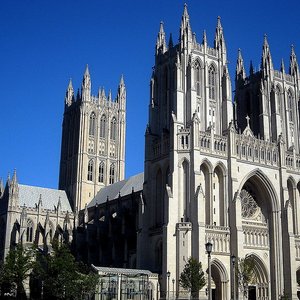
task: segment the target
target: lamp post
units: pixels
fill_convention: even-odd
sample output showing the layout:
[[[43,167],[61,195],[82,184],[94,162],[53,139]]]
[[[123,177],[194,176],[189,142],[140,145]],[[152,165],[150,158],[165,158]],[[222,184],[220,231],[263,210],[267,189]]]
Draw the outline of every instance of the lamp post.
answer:
[[[173,289],[173,294],[172,292],[173,296],[173,299],[175,299],[175,293],[174,295],[175,290],[174,289],[175,280],[173,277],[172,281]]]
[[[231,259],[233,270],[233,300],[236,300],[236,289],[235,284],[236,280],[235,275],[235,266],[236,258],[234,254],[233,256],[232,254]]]
[[[167,275],[168,282],[167,285],[168,283],[167,288],[167,299],[169,300],[169,285],[170,277],[170,273],[168,270]]]
[[[205,245],[207,254],[208,254],[208,300],[212,300],[212,296],[211,283],[211,266],[210,262],[211,258],[212,246],[213,246],[211,242],[207,242]]]

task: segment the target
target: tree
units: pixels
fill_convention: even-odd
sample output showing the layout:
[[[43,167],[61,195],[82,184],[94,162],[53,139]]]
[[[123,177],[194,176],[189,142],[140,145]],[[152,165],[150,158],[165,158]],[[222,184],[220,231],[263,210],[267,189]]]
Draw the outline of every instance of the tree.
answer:
[[[239,286],[242,291],[245,298],[247,299],[248,297],[248,286],[255,278],[255,262],[253,258],[251,257],[248,257],[244,258],[238,259],[237,269],[237,273]]]
[[[204,287],[206,283],[203,270],[202,269],[202,264],[195,259],[191,257],[190,257],[182,272],[180,276],[180,281],[179,279],[180,284],[184,289],[188,289],[191,291],[191,295],[193,299],[197,299],[199,296],[199,291]]]
[[[31,270],[33,269],[35,262],[35,250],[32,248],[25,248],[20,244],[14,248],[9,251],[2,266],[1,265],[0,280],[2,294],[6,293],[10,294],[15,293],[18,299],[22,299],[25,295],[25,290],[24,285],[25,281],[29,278]]]
[[[89,294],[94,292],[98,281],[98,275],[92,272],[91,268],[81,263],[76,262],[74,257],[69,249],[68,245],[64,244],[60,245],[55,241],[53,244],[53,252],[47,255],[43,254],[38,255],[37,262],[34,272],[34,276],[42,282],[44,299],[83,299],[84,295]]]

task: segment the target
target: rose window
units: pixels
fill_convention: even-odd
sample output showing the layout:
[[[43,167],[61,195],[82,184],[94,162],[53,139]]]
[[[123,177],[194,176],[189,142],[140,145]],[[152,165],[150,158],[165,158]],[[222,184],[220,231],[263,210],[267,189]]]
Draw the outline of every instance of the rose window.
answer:
[[[243,218],[252,219],[256,217],[259,212],[259,208],[256,202],[252,196],[245,190],[244,189],[240,192],[241,204],[241,208],[242,212],[241,213]]]

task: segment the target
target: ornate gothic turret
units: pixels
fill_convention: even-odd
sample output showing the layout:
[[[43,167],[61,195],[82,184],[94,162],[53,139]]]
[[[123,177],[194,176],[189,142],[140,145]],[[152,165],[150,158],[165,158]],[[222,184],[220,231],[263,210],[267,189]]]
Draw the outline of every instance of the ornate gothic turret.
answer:
[[[272,80],[273,73],[273,69],[274,71],[271,55],[269,45],[267,40],[267,36],[265,34],[264,38],[263,49],[261,63],[261,67],[262,73],[264,78],[268,76],[272,77],[271,78]]]
[[[294,48],[293,44],[291,47],[290,62],[290,70],[289,68],[290,75],[294,76],[296,80],[299,80],[299,68],[296,56],[294,49]]]
[[[245,67],[244,69],[244,64],[241,52],[241,49],[238,49],[238,55],[236,68],[235,79],[236,85],[238,84],[240,80],[245,80],[246,76]]]
[[[86,69],[83,77],[82,86],[82,93],[81,91],[82,97],[82,101],[89,101],[91,96],[91,80],[88,66],[87,64]]]
[[[180,40],[181,49],[190,49],[190,46],[192,42],[192,31],[191,29],[189,16],[187,8],[187,4],[185,4],[184,7],[184,9],[181,21],[180,32],[180,36],[179,40]]]
[[[66,92],[65,101],[65,105],[69,106],[72,105],[73,101],[75,100],[74,97],[74,90],[72,84],[72,80],[70,79],[68,87]]]
[[[163,26],[163,22],[160,23],[160,28],[157,39],[156,46],[156,54],[161,53],[165,53],[167,50],[165,35],[164,29]]]
[[[225,64],[226,64],[227,57],[226,54],[226,47],[225,40],[223,32],[223,29],[221,23],[221,19],[219,15],[218,17],[214,43],[214,47],[218,52],[220,58],[222,59],[224,65]]]

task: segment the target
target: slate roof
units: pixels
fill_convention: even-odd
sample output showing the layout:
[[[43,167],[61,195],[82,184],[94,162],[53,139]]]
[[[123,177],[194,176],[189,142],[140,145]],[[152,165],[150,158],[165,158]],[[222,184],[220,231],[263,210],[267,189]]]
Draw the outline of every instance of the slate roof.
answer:
[[[42,204],[42,208],[46,209],[53,210],[57,207],[59,199],[60,199],[61,203],[61,211],[67,211],[72,212],[70,204],[65,191],[47,188],[38,187],[19,184],[19,202],[20,206],[25,205],[27,207],[35,208],[38,203],[41,195]]]
[[[107,198],[110,200],[113,200],[118,198],[120,192],[121,197],[128,195],[132,193],[132,189],[134,189],[134,192],[142,191],[143,187],[144,179],[144,173],[140,173],[138,174],[133,176],[125,180],[120,181],[106,187],[102,188],[86,207],[92,207],[96,205],[97,204],[101,204],[106,202]]]

